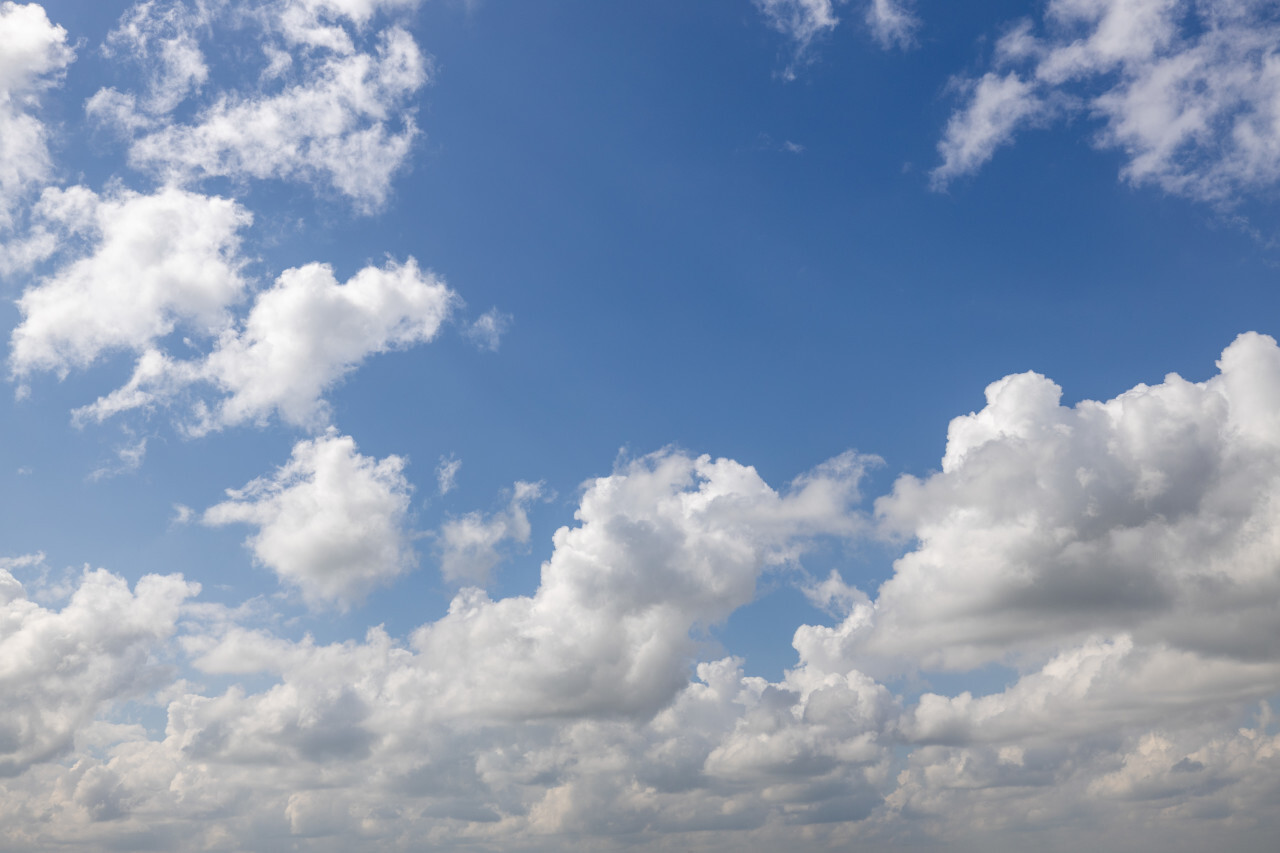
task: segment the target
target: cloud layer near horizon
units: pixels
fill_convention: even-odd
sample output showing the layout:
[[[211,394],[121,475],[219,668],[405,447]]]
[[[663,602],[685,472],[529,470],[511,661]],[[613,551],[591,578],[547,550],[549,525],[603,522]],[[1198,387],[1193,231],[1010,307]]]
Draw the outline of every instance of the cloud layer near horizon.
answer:
[[[870,514],[859,509],[858,483],[867,460],[846,453],[775,491],[742,464],[662,450],[585,484],[575,525],[557,531],[536,593],[494,600],[477,588],[461,589],[446,616],[398,639],[375,627],[364,640],[325,645],[284,636],[220,606],[179,603],[197,590],[177,578],[145,580],[134,596],[110,573],[88,573],[61,611],[31,604],[8,572],[5,647],[30,646],[27,634],[55,621],[83,650],[98,687],[40,725],[14,728],[2,747],[17,775],[6,782],[5,823],[18,850],[49,828],[23,817],[36,801],[49,801],[61,841],[145,838],[177,850],[311,837],[320,846],[491,843],[556,848],[567,838],[649,838],[704,829],[735,830],[705,845],[767,847],[800,825],[813,849],[855,841],[888,850],[905,838],[973,838],[999,827],[1105,829],[1117,840],[1158,813],[1171,850],[1227,824],[1244,840],[1272,825],[1263,804],[1280,790],[1280,747],[1265,700],[1280,692],[1275,630],[1280,588],[1274,557],[1280,482],[1280,349],[1270,337],[1245,334],[1224,351],[1217,376],[1198,384],[1173,376],[1106,401],[1061,406],[1059,388],[1039,374],[1010,375],[987,388],[987,407],[952,421],[941,470],[925,479],[901,477]],[[323,598],[403,570],[403,480],[398,463],[360,458],[347,438],[301,443],[288,467],[205,514],[206,521],[260,524],[252,546],[265,565]],[[778,683],[744,675],[740,659],[697,661],[697,633],[752,600],[761,572],[792,572],[818,538],[879,535],[915,541],[873,598],[833,577],[812,592],[846,617],[796,628],[796,663]],[[141,642],[209,677],[266,684],[204,691],[185,681],[147,688],[169,718],[162,737],[112,722],[111,708],[143,685]],[[982,695],[905,692],[894,674],[979,670],[994,661],[1012,667],[1008,686]],[[303,505],[350,520],[326,526],[337,537],[373,502],[388,522],[321,549],[291,521]],[[9,694],[50,706],[61,689],[37,668],[8,670]],[[102,588],[126,609],[162,593],[165,604],[125,618],[85,609]],[[339,485],[337,471],[366,485]]]

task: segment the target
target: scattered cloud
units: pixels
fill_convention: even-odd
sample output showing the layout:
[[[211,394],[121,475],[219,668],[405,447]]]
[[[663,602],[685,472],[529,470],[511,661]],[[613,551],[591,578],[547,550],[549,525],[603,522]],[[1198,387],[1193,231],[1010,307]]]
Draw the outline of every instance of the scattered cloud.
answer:
[[[458,301],[456,295],[432,273],[421,271],[412,257],[406,263],[364,268],[343,284],[337,281],[330,265],[315,263],[283,272],[273,286],[258,293],[244,319],[237,323],[226,316],[222,330],[206,354],[195,360],[176,359],[157,346],[144,350],[127,385],[74,412],[78,422],[100,421],[125,411],[171,403],[193,387],[213,390],[213,398],[197,397],[183,426],[188,435],[201,435],[227,426],[264,422],[274,414],[294,425],[323,429],[330,415],[322,395],[371,355],[431,341]]]
[[[490,572],[503,559],[498,547],[504,542],[509,541],[524,545],[528,543],[531,529],[527,514],[527,505],[543,496],[544,484],[518,481],[512,486],[509,504],[503,511],[489,515],[473,512],[448,520],[441,525],[438,538],[442,575],[450,582],[483,586],[487,582]],[[453,466],[449,471],[450,482],[460,463],[452,459]],[[445,492],[442,479],[441,494]]]
[[[887,49],[896,47],[905,49],[914,46],[916,33],[921,25],[920,19],[916,16],[907,3],[896,0],[872,0],[867,7],[865,19],[872,34],[881,45]]]
[[[497,352],[502,335],[508,331],[513,321],[512,316],[495,308],[482,315],[468,327],[467,335],[479,349]]]
[[[296,443],[290,461],[269,477],[256,479],[239,490],[228,490],[228,500],[205,510],[200,519],[207,525],[250,524],[258,530],[245,541],[257,562],[273,571],[283,581],[300,589],[305,600],[316,609],[335,605],[344,610],[361,601],[373,588],[391,581],[417,564],[407,527],[411,488],[403,474],[404,460],[394,455],[378,460],[360,454],[351,438],[332,431],[321,437]]]
[[[28,194],[48,181],[54,172],[48,148],[48,130],[35,115],[41,91],[60,83],[64,70],[74,60],[74,50],[67,42],[67,32],[63,27],[52,24],[43,8],[34,3],[20,5],[6,0],[0,7],[0,232],[13,227],[15,212]]]
[[[447,494],[455,488],[457,475],[463,461],[451,455],[441,457],[437,466],[436,471],[438,494],[443,495]]]
[[[18,301],[23,320],[11,334],[10,369],[13,376],[24,380],[35,372],[50,370],[64,377],[71,369],[88,367],[106,352],[143,351],[181,326],[206,337],[217,334],[227,321],[227,308],[247,295],[238,232],[252,221],[252,216],[235,201],[167,187],[149,196],[123,190],[105,197],[79,187],[45,190],[33,216],[74,254],[78,244],[88,248],[25,291]]]
[[[950,121],[939,148],[943,160],[932,174],[935,188],[943,188],[955,177],[977,171],[997,147],[1011,141],[1018,131],[1044,114],[1038,107],[1049,101],[1076,106],[1063,114],[1083,111],[1100,123],[1095,144],[1124,154],[1123,177],[1129,182],[1227,206],[1246,193],[1275,185],[1280,178],[1280,147],[1274,144],[1280,94],[1280,24],[1275,21],[1271,4],[1257,0],[1222,3],[1170,0],[1157,2],[1057,0],[1046,5],[1042,36],[1030,20],[1017,24],[999,41],[995,54],[996,69],[962,87],[965,101]]]
[[[76,735],[110,701],[139,695],[168,674],[151,657],[175,631],[181,603],[200,589],[177,576],[144,576],[131,591],[124,580],[103,570],[86,570],[67,605],[55,612],[28,600],[22,585],[8,571],[19,563],[0,568],[0,658],[5,662],[0,674],[0,777],[13,777],[34,765],[56,759],[71,749]]]
[[[393,175],[404,167],[417,131],[411,99],[429,80],[431,64],[406,29],[394,23],[365,34],[376,11],[411,7],[414,3],[275,2],[231,17],[237,24],[257,24],[266,61],[257,90],[218,90],[203,100],[192,122],[174,121],[172,110],[205,87],[210,75],[196,34],[217,22],[217,6],[152,2],[134,6],[108,40],[107,50],[127,51],[146,68],[147,82],[142,95],[104,87],[87,102],[88,114],[130,138],[130,163],[169,183],[194,183],[210,177],[227,177],[237,181],[272,179],[296,180],[346,195],[361,212],[373,212],[385,204]]]

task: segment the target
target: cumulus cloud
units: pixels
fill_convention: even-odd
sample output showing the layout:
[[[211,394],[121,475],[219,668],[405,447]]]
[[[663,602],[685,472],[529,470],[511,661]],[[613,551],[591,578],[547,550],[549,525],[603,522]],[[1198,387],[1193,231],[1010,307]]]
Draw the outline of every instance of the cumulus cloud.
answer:
[[[331,431],[324,436],[295,444],[290,460],[270,477],[256,479],[240,489],[227,491],[229,499],[206,510],[201,517],[205,525],[250,524],[258,530],[245,541],[257,562],[273,571],[283,581],[300,589],[307,602],[316,608],[334,605],[344,609],[362,600],[373,588],[389,582],[417,564],[406,523],[412,489],[403,474],[404,460],[394,455],[378,460],[359,454],[352,438]]]
[[[199,585],[184,582],[181,576],[145,576],[131,592],[125,580],[103,570],[85,571],[68,603],[60,611],[49,610],[29,600],[22,585],[8,572],[11,565],[0,570],[0,691],[0,777],[17,776],[35,763],[47,761],[69,750],[78,731],[89,723],[105,703],[143,693],[163,673],[151,657],[173,633],[183,600],[199,591]]]
[[[1060,405],[1061,388],[1034,372],[1007,377],[988,387],[986,408],[951,422],[941,471],[923,480],[905,476],[875,506],[882,529],[914,537],[920,543],[896,563],[894,576],[878,591],[874,625],[860,642],[867,649],[907,655],[929,666],[966,668],[1100,632],[1131,632],[1139,643],[1165,643],[1190,653],[1249,661],[1273,659],[1280,651],[1280,580],[1274,572],[1280,468],[1280,352],[1272,338],[1252,333],[1240,336],[1221,356],[1218,376],[1195,384],[1172,373],[1158,386],[1140,385],[1110,401]]]
[[[66,29],[52,23],[41,6],[34,3],[20,5],[6,0],[0,7],[0,230],[13,226],[15,211],[29,192],[47,182],[52,174],[48,129],[34,114],[42,91],[60,82],[64,69],[74,60],[74,50],[68,45]]]
[[[259,292],[245,318],[236,324],[229,319],[207,354],[195,360],[176,359],[157,346],[144,350],[127,385],[76,411],[78,421],[101,420],[128,410],[168,403],[192,387],[213,389],[213,398],[198,397],[184,427],[193,436],[233,425],[264,422],[274,414],[295,425],[319,428],[327,424],[328,410],[322,395],[371,355],[431,341],[459,299],[437,276],[421,270],[412,258],[405,263],[363,268],[344,284],[337,281],[330,265],[315,263],[285,271],[271,287]]]
[[[1037,113],[1033,105],[1047,101],[1078,105],[1100,123],[1095,144],[1124,153],[1122,176],[1130,182],[1216,203],[1230,204],[1242,194],[1274,185],[1280,177],[1280,147],[1275,143],[1280,99],[1280,29],[1269,3],[1256,0],[1223,3],[1206,0],[1104,0],[1057,0],[1047,4],[1042,36],[1029,21],[1014,27],[998,42],[995,61],[998,67],[966,87],[965,103],[951,119],[939,148],[943,162],[933,171],[934,186],[943,187],[955,177],[975,171]]]
[[[1038,374],[1013,375],[990,385],[985,408],[952,421],[941,470],[925,478],[901,477],[869,516],[857,510],[859,478],[870,459],[846,453],[777,490],[742,463],[667,450],[628,462],[584,486],[574,525],[556,531],[535,593],[494,600],[476,588],[460,590],[446,615],[398,639],[375,627],[362,639],[327,644],[283,638],[216,607],[190,608],[178,643],[196,670],[215,680],[254,676],[258,686],[205,690],[180,682],[164,692],[167,722],[162,736],[100,718],[77,728],[75,762],[37,762],[3,786],[0,815],[15,840],[53,831],[61,843],[135,843],[138,832],[170,849],[244,845],[267,830],[302,846],[396,848],[400,840],[552,850],[614,836],[630,843],[737,849],[890,849],[939,840],[991,850],[1005,830],[1038,830],[1046,848],[1068,850],[1085,838],[1154,843],[1175,851],[1195,851],[1227,827],[1243,849],[1266,850],[1276,822],[1268,805],[1280,791],[1280,745],[1267,701],[1279,688],[1275,506],[1280,506],[1280,346],[1250,333],[1226,348],[1216,376],[1196,384],[1174,376],[1107,401],[1061,405],[1059,388]],[[360,456],[349,439],[332,434],[298,446],[289,464],[205,513],[205,521],[256,524],[258,559],[282,573],[287,560],[312,581],[325,561],[335,573],[363,563],[332,554],[379,551],[352,531],[404,512],[408,490],[399,465]],[[745,674],[741,659],[698,661],[700,631],[753,599],[760,575],[799,564],[816,538],[867,536],[874,529],[907,549],[873,599],[835,574],[806,586],[810,600],[840,616],[795,632],[796,662],[777,682]],[[985,692],[893,691],[892,670],[967,669],[1008,663],[1008,684]],[[497,530],[522,499],[514,492],[512,507],[474,522]],[[27,816],[35,803],[57,820],[34,823]]]
[[[411,2],[307,2],[288,0],[229,15],[217,6],[150,2],[132,7],[109,39],[108,49],[129,49],[146,67],[149,81],[142,95],[104,87],[87,104],[88,113],[130,137],[130,163],[169,182],[194,182],[211,177],[296,180],[337,190],[366,212],[379,208],[386,201],[392,176],[404,166],[417,131],[411,99],[429,80],[430,63],[407,30],[395,23],[366,33],[377,12],[408,8]],[[256,88],[211,92],[190,122],[175,122],[170,113],[209,80],[209,71],[196,35],[199,30],[227,24],[256,26],[266,63]]]
[[[145,92],[140,102],[136,95],[123,93],[111,88],[99,90],[85,105],[90,116],[109,117],[126,127],[139,127],[153,123],[156,117],[169,113],[207,82],[209,69],[199,43],[199,31],[209,28],[213,18],[213,8],[205,5],[190,6],[182,2],[160,2],[153,0],[135,5],[124,13],[117,27],[108,34],[102,52],[109,58],[121,57],[141,64],[147,76]]]
[[[447,581],[485,585],[491,570],[503,559],[498,546],[507,541],[527,545],[531,531],[527,513],[528,504],[543,496],[543,484],[517,481],[512,488],[510,501],[504,510],[487,516],[477,512],[450,519],[441,525],[438,538],[442,573]],[[443,478],[446,473],[451,479],[459,463],[453,459],[454,468],[440,471],[443,492]]]
[[[42,797],[64,841],[90,837],[99,845],[146,830],[173,850],[247,839],[269,827],[284,837],[395,847],[397,837],[506,842],[516,837],[546,838],[552,847],[584,834],[679,832],[711,828],[751,830],[864,818],[877,804],[889,749],[880,736],[898,708],[888,690],[859,674],[798,670],[777,684],[746,676],[734,658],[700,664],[690,680],[696,646],[690,632],[750,600],[759,572],[793,562],[813,536],[853,534],[859,523],[848,513],[865,460],[845,454],[775,492],[747,465],[667,451],[626,464],[585,486],[576,526],[558,531],[537,593],[492,602],[476,589],[461,592],[445,617],[421,627],[403,645],[376,627],[361,641],[321,645],[242,626],[214,608],[191,609],[181,644],[196,668],[211,676],[268,674],[278,681],[253,693],[239,686],[208,695],[182,682],[165,691],[168,721],[161,739],[122,726],[93,732],[98,749],[71,764],[45,765],[7,787],[0,809],[16,836],[35,828],[20,815]],[[229,502],[231,515],[275,515],[294,481],[284,473]],[[298,505],[303,517],[325,516],[324,511]],[[314,533],[345,525],[329,517]]]
[[[35,218],[74,258],[25,291],[17,302],[23,319],[11,335],[10,371],[20,379],[38,371],[53,371],[64,377],[71,369],[88,367],[104,354],[118,350],[140,352],[181,326],[206,337],[217,333],[227,320],[227,308],[244,297],[246,287],[239,250],[239,231],[252,221],[251,215],[233,200],[205,196],[170,187],[147,196],[125,190],[103,197],[84,187],[46,189],[34,211]],[[87,247],[80,257],[74,257],[77,244]]]

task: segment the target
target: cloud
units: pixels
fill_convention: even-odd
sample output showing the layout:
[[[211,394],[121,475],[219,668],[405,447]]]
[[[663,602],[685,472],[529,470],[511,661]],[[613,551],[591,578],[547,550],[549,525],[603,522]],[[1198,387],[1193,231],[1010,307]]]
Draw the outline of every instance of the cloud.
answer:
[[[94,751],[77,753],[77,762],[43,766],[6,786],[0,809],[11,838],[37,829],[24,815],[39,801],[62,839],[121,844],[143,830],[172,850],[244,841],[270,828],[286,837],[393,847],[395,837],[504,844],[516,837],[543,838],[554,848],[570,836],[678,832],[712,828],[758,830],[767,821],[822,827],[834,816],[861,820],[876,806],[887,750],[879,735],[897,711],[890,693],[864,676],[796,672],[777,685],[743,675],[740,660],[701,663],[690,680],[694,626],[720,619],[751,596],[759,572],[792,563],[815,535],[849,535],[859,527],[848,512],[865,459],[845,454],[775,492],[746,465],[667,451],[629,463],[585,486],[576,527],[559,530],[535,595],[490,601],[476,589],[460,592],[447,615],[418,629],[403,645],[376,627],[362,640],[320,646],[308,637],[295,642],[243,626],[216,607],[191,608],[179,644],[207,676],[268,674],[276,681],[252,692],[238,686],[208,695],[181,681],[164,692],[167,720],[163,736],[152,738],[123,726],[96,730]],[[283,473],[232,502],[264,509],[294,483]],[[331,520],[316,529],[344,528]]]
[[[55,612],[28,600],[22,586],[4,566],[0,572],[0,680],[0,778],[18,775],[36,763],[48,761],[70,749],[76,732],[89,723],[106,702],[144,693],[164,672],[151,657],[174,631],[181,603],[199,590],[199,585],[184,582],[180,576],[147,576],[139,580],[132,592],[124,580],[103,570],[85,571],[66,606]]]
[[[147,73],[146,92],[141,103],[141,114],[137,97],[111,89],[101,89],[85,104],[89,116],[108,117],[126,127],[142,127],[153,123],[155,118],[169,113],[208,81],[209,69],[199,45],[199,32],[208,28],[213,22],[213,8],[200,3],[193,7],[181,2],[159,2],[152,0],[134,6],[125,12],[116,28],[109,33],[102,48],[103,55],[112,59],[120,57],[140,64]]]
[[[74,256],[76,245],[83,243],[88,249],[24,292],[18,302],[23,320],[11,334],[10,369],[14,377],[25,378],[36,371],[53,371],[64,377],[71,369],[88,367],[106,352],[143,350],[181,326],[205,337],[218,333],[227,320],[227,308],[244,297],[246,287],[239,255],[239,231],[252,221],[251,215],[233,200],[196,194],[170,187],[147,196],[125,190],[103,197],[83,187],[46,189],[33,215]]]
[[[170,403],[192,387],[212,389],[213,399],[198,397],[184,429],[193,436],[244,423],[263,423],[274,414],[289,423],[318,429],[326,425],[329,413],[322,395],[369,356],[430,341],[459,300],[437,276],[421,270],[411,257],[406,263],[364,268],[343,284],[338,282],[330,265],[315,263],[284,271],[271,287],[259,292],[245,318],[236,324],[229,320],[208,353],[195,360],[178,360],[157,347],[144,351],[127,385],[76,411],[77,421],[101,420],[128,410]]]
[[[1171,374],[1159,386],[1140,385],[1110,401],[1060,405],[1060,387],[1034,372],[1010,376],[988,386],[986,408],[952,421],[941,471],[923,479],[905,476],[875,505],[878,523],[885,534],[909,537],[919,543],[895,563],[894,576],[881,587],[872,612],[857,608],[840,628],[805,629],[796,639],[811,655],[896,656],[923,668],[961,669],[1040,656],[1097,634],[1128,634],[1142,646],[1162,644],[1206,659],[1269,660],[1280,651],[1276,617],[1280,604],[1280,583],[1271,567],[1280,483],[1280,432],[1280,353],[1273,338],[1252,333],[1241,336],[1222,353],[1219,375],[1197,384]]]
[[[797,66],[802,64],[813,41],[822,35],[834,29],[839,20],[834,13],[833,0],[753,0],[758,10],[764,15],[770,26],[791,40],[794,45],[794,57],[792,62],[781,74],[786,81],[795,79]]]
[[[1270,4],[1256,0],[1221,3],[1163,0],[1159,2],[1057,0],[1047,5],[1042,37],[1028,21],[1014,27],[998,42],[996,58],[997,69],[967,87],[966,102],[952,118],[939,148],[943,162],[933,171],[934,185],[943,188],[953,177],[974,172],[1033,115],[1036,102],[1076,103],[1100,123],[1096,145],[1119,150],[1126,157],[1121,176],[1137,185],[1151,185],[1174,194],[1229,205],[1243,194],[1275,185],[1280,178],[1280,147],[1274,143],[1280,94],[1280,25],[1275,22]]]
[[[871,0],[868,6],[865,18],[871,33],[882,46],[887,49],[895,47],[906,48],[913,46],[915,41],[915,34],[921,24],[920,20],[910,9],[908,5],[897,0]]]
[[[506,540],[527,545],[531,531],[527,515],[527,505],[543,496],[543,484],[518,481],[512,486],[509,504],[503,511],[487,516],[474,512],[448,520],[441,525],[438,541],[440,552],[442,574],[447,581],[482,585],[486,584],[490,572],[502,559],[498,546]],[[450,479],[460,463],[452,459],[453,468],[449,471]]]
[[[165,733],[140,732],[105,715],[76,725],[74,761],[33,761],[21,776],[1,783],[0,813],[10,837],[137,846],[138,833],[171,850],[244,845],[267,830],[305,846],[395,848],[401,838],[506,849],[563,849],[566,844],[710,845],[710,849],[887,849],[938,842],[995,850],[1010,831],[1035,830],[1047,849],[1069,850],[1083,838],[1191,851],[1226,829],[1246,849],[1265,851],[1276,824],[1267,806],[1280,791],[1280,744],[1266,700],[1278,691],[1274,493],[1280,478],[1280,346],[1252,333],[1225,349],[1216,376],[1196,384],[1171,376],[1108,401],[1062,406],[1058,386],[1033,373],[993,382],[985,408],[952,421],[941,470],[925,478],[900,477],[870,517],[858,510],[858,482],[870,459],[847,453],[774,490],[748,465],[668,449],[627,463],[585,484],[573,524],[557,531],[534,594],[493,599],[478,589],[461,589],[446,614],[398,639],[375,627],[362,639],[326,644],[278,636],[219,606],[188,607],[177,645],[204,677],[250,683],[208,690],[180,681],[164,691]],[[205,521],[256,524],[256,556],[279,573],[288,559],[313,581],[322,562],[339,574],[362,562],[332,555],[380,550],[350,532],[404,512],[409,494],[399,463],[360,456],[350,439],[333,434],[298,445],[289,464],[205,513]],[[699,661],[700,632],[753,599],[761,575],[799,565],[815,539],[871,535],[899,537],[907,551],[873,599],[835,574],[806,586],[811,601],[835,612],[834,623],[797,629],[795,665],[776,682],[745,674],[741,659]],[[893,671],[965,670],[1008,663],[1008,683],[987,692],[893,691]],[[534,490],[527,484],[505,511],[474,518],[476,528],[502,528]]]
[[[811,60],[810,51],[814,43],[834,30],[840,22],[835,13],[835,6],[849,0],[753,0],[754,4],[772,28],[787,37],[793,45],[793,59],[780,75],[788,82],[795,79],[800,68]],[[915,34],[922,22],[911,10],[910,3],[902,0],[867,0],[864,19],[872,36],[884,49],[901,48],[905,49],[914,45]]]
[[[283,581],[300,589],[306,602],[314,607],[336,606],[344,610],[362,600],[374,587],[386,584],[417,564],[406,522],[412,488],[403,475],[404,459],[393,455],[380,460],[358,454],[354,440],[331,431],[324,436],[296,443],[289,462],[268,478],[254,480],[241,489],[228,491],[229,500],[206,509],[201,520],[207,525],[250,524],[258,530],[245,541],[257,562],[273,571]]]
[[[53,170],[48,148],[48,129],[33,113],[38,106],[40,92],[60,82],[64,69],[74,60],[74,51],[67,43],[66,30],[50,22],[43,8],[35,3],[20,5],[6,1],[0,7],[0,231],[13,227],[15,212],[29,192],[50,180]]]
[[[499,347],[501,336],[509,330],[513,320],[512,315],[499,311],[495,308],[480,316],[467,330],[468,337],[481,349],[496,352]]]
[[[209,71],[195,34],[220,22],[220,9],[176,3],[145,3],[134,6],[108,40],[108,48],[133,52],[147,70],[147,90],[141,95],[102,88],[87,104],[89,114],[130,137],[129,162],[169,183],[190,183],[213,177],[295,180],[334,190],[350,198],[361,212],[375,211],[386,202],[392,176],[404,166],[417,131],[410,99],[429,81],[430,63],[406,29],[393,23],[367,36],[365,31],[378,10],[404,9],[416,4],[407,2],[276,2],[230,16],[230,23],[256,25],[267,62],[256,90],[213,92],[187,124],[173,121],[171,112],[209,81]]]
[[[949,120],[943,139],[937,146],[944,162],[930,173],[933,189],[944,190],[955,177],[974,172],[991,159],[998,147],[1009,144],[1019,128],[1045,115],[1045,105],[1035,92],[1034,87],[1012,72],[1002,75],[990,71],[978,80],[962,84],[969,92],[967,105]]]
[[[438,492],[441,496],[447,494],[455,488],[457,475],[463,461],[451,455],[447,457],[442,456],[436,469]]]

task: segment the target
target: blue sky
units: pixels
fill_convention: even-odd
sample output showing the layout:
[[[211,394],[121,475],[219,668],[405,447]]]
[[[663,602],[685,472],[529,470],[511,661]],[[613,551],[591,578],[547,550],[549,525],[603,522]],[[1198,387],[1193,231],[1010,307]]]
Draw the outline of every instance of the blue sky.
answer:
[[[1248,0],[1060,0],[970,5],[919,0],[740,0],[636,3],[367,0],[75,2],[0,5],[0,316],[8,329],[0,468],[0,827],[5,849],[565,849],[1026,849],[1200,850],[1210,837],[1241,850],[1270,849],[1280,745],[1269,705],[1280,691],[1280,352],[1273,338],[1280,141],[1280,28],[1270,4]]]

